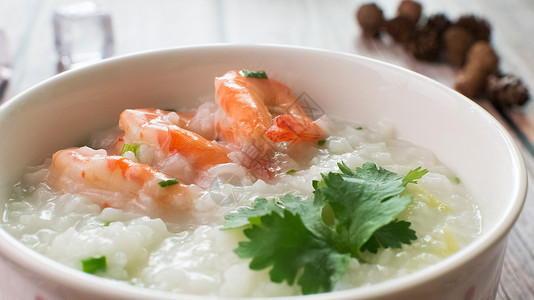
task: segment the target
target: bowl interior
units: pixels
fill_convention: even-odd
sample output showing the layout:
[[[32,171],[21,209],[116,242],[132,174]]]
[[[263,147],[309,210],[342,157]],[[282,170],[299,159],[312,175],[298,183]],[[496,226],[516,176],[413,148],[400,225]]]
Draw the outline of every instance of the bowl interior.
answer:
[[[339,114],[359,122],[374,123],[385,118],[395,124],[398,137],[426,147],[433,151],[442,162],[456,172],[470,190],[482,213],[484,233],[478,245],[488,245],[508,232],[519,212],[524,198],[526,179],[524,166],[518,150],[504,129],[488,113],[466,98],[427,78],[394,66],[355,56],[308,49],[270,46],[206,46],[156,51],[109,60],[102,64],[64,73],[20,95],[0,108],[0,163],[3,167],[0,171],[0,204],[7,198],[12,187],[20,177],[25,166],[37,164],[60,148],[81,144],[93,131],[114,126],[122,109],[143,107],[174,108],[195,106],[199,99],[214,98],[213,78],[231,69],[267,70],[268,75],[289,85],[296,96],[306,93],[307,97],[327,112]],[[456,256],[468,255],[466,250]]]

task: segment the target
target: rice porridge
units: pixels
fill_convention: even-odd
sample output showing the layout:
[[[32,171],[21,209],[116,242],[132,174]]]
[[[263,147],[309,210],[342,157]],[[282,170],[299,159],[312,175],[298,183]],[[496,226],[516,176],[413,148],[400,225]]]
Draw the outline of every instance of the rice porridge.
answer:
[[[321,184],[328,174],[340,172],[340,162],[353,171],[371,162],[402,177],[419,167],[427,173],[414,180],[407,180],[398,199],[411,199],[394,219],[407,223],[417,236],[401,243],[400,247],[379,247],[374,251],[340,252],[345,267],[337,279],[331,281],[333,291],[369,285],[414,272],[442,260],[467,245],[481,233],[480,217],[476,204],[459,178],[436,158],[431,151],[396,138],[394,125],[384,121],[373,124],[360,124],[337,117],[324,115],[296,131],[298,138],[289,137],[287,132],[280,133],[291,120],[285,120],[274,129],[270,127],[261,129],[263,135],[239,135],[231,130],[245,131],[227,119],[232,119],[232,110],[221,111],[219,107],[229,107],[219,98],[230,97],[222,92],[224,81],[216,83],[218,101],[205,103],[190,114],[144,110],[122,113],[120,127],[93,135],[87,147],[60,151],[41,165],[31,168],[14,188],[12,196],[3,206],[1,227],[28,247],[67,266],[136,286],[179,293],[241,297],[282,296],[302,294],[304,287],[296,282],[273,280],[272,267],[251,269],[251,260],[235,249],[251,245],[253,228],[260,229],[253,217],[247,226],[225,229],[225,217],[255,206],[257,198],[273,201],[289,194],[303,200],[317,198]],[[162,148],[160,128],[169,120],[208,140],[199,146],[187,140],[186,146],[201,154],[168,151]],[[259,153],[270,153],[267,162],[247,153],[245,146],[257,145],[267,131],[272,142],[278,139],[274,147],[261,145]],[[96,258],[105,258],[105,268],[89,271],[87,261]],[[139,120],[139,111],[151,127],[134,128]],[[100,172],[106,172],[113,182],[100,183]],[[270,104],[265,104],[272,115],[285,115],[273,112]],[[149,134],[157,133],[152,144]],[[83,167],[70,167],[82,161]],[[255,77],[252,81],[267,80]],[[181,133],[189,139],[190,133]],[[157,118],[146,115],[157,114]]]

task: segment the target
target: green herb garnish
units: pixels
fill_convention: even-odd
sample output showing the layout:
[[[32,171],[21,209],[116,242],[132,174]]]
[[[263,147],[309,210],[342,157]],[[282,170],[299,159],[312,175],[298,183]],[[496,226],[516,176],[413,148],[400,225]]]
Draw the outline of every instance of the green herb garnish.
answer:
[[[323,146],[325,144],[326,140],[322,139],[324,140],[319,140],[317,143],[318,146]]]
[[[252,71],[244,69],[240,72],[242,72],[243,76],[248,77],[260,79],[266,79],[268,78],[265,71]]]
[[[293,169],[289,169],[291,170],[286,171],[286,174],[292,174],[296,172],[297,171]]]
[[[411,202],[410,195],[401,195],[407,184],[415,182],[428,172],[418,167],[403,177],[379,167],[369,161],[354,171],[343,163],[338,164],[341,173],[321,174],[322,180],[313,182],[314,197],[302,198],[290,195],[270,200],[259,198],[254,201],[251,208],[241,208],[236,212],[225,216],[224,230],[244,227],[244,233],[248,240],[240,242],[234,252],[241,258],[251,258],[250,269],[259,270],[270,268],[270,280],[277,283],[286,282],[291,285],[295,283],[299,284],[303,294],[308,294],[331,291],[334,285],[344,274],[351,256],[363,261],[360,254],[365,250],[375,254],[379,248],[398,248],[418,238],[408,222],[395,219]]]
[[[104,227],[108,227],[112,221],[106,221],[103,225]]]
[[[106,257],[104,256],[100,256],[102,257],[98,257],[83,259],[81,260],[82,266],[82,270],[87,273],[91,274],[95,274],[95,273],[100,271],[105,272],[106,270]]]
[[[360,126],[354,129],[358,130],[363,130],[363,128],[364,127]]]
[[[133,152],[136,158],[139,159],[139,144],[123,144],[120,155],[123,156],[126,152],[130,151]]]
[[[455,177],[454,180],[454,181],[456,184],[460,184],[461,182],[460,178],[459,177]]]
[[[171,179],[170,179],[158,182],[158,185],[161,187],[165,187],[177,184],[180,182],[178,181],[174,178],[173,178]]]

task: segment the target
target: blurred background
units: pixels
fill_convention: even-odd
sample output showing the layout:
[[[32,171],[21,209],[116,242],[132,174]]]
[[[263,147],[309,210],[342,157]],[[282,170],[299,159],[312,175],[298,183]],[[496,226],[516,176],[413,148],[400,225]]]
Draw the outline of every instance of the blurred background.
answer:
[[[0,75],[4,101],[69,67],[72,61],[61,59],[56,47],[58,41],[63,57],[68,50],[99,49],[102,56],[115,56],[162,48],[219,43],[252,43],[292,45],[318,48],[361,55],[392,63],[426,75],[450,87],[454,87],[457,74],[463,69],[459,66],[455,67],[443,59],[433,62],[417,59],[400,44],[395,42],[385,33],[378,39],[364,37],[356,19],[356,13],[360,7],[371,1],[349,0],[326,1],[322,0],[202,0],[195,1],[175,0],[104,0],[78,6],[81,1],[63,0],[0,0]],[[487,21],[491,28],[490,44],[499,58],[499,69],[520,79],[524,87],[534,90],[534,0],[450,0],[446,1],[420,0],[423,19],[438,13],[444,14],[452,23],[462,16],[474,15]],[[509,246],[497,299],[534,299],[534,240],[534,194],[530,188],[525,210],[509,238]],[[516,138],[525,156],[530,173],[534,170],[531,155],[533,151],[529,142],[534,140],[534,114],[531,101],[521,105],[505,105],[498,109],[482,94],[474,99],[502,122]],[[382,11],[385,20],[394,19],[400,0],[375,0],[376,4]],[[81,23],[75,21],[76,14],[88,13],[98,17]]]
[[[326,1],[322,0],[209,0],[192,1],[173,0],[110,0],[97,2],[111,17],[115,48],[114,55],[122,55],[142,51],[161,48],[214,43],[267,43],[305,46],[352,53],[376,58],[408,68],[432,77],[450,86],[453,82],[454,70],[446,64],[420,62],[404,52],[402,46],[384,41],[362,41],[355,15],[358,8],[369,1],[351,0]],[[12,60],[13,73],[8,94],[12,96],[55,74],[57,69],[57,56],[54,45],[53,14],[61,5],[81,2],[69,0],[0,0],[0,29],[4,30]],[[491,42],[501,59],[500,65],[503,70],[516,74],[532,88],[534,84],[534,41],[531,37],[534,27],[534,0],[461,0],[435,1],[421,0],[423,14],[428,16],[437,13],[444,13],[451,21],[463,15],[473,14],[485,18],[492,27]],[[382,9],[386,19],[395,17],[400,0],[377,0],[376,4]]]

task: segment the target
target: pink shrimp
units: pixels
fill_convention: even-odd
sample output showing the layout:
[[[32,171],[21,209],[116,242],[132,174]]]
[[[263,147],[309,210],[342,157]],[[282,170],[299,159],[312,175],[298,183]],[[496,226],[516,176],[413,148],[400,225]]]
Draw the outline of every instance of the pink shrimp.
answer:
[[[146,165],[138,163],[121,156],[108,156],[105,150],[96,150],[86,147],[70,148],[58,151],[53,156],[48,179],[50,184],[68,193],[79,193],[94,196],[92,199],[103,208],[110,207],[146,214],[152,217],[160,217],[168,219],[175,219],[192,208],[192,200],[195,194],[194,187],[176,182],[173,178]]]
[[[158,109],[148,108],[142,109],[133,109],[127,110],[136,113],[129,116],[138,124],[149,122],[159,124],[173,124],[181,128],[188,129],[190,123],[194,116],[194,114],[179,113],[172,111]]]
[[[287,86],[273,79],[261,79],[243,76],[239,71],[229,71],[224,76],[215,78],[216,100],[231,121],[221,121],[219,126],[222,136],[229,141],[241,144],[252,141],[258,143],[264,134],[274,143],[300,141],[317,141],[323,137],[323,132],[319,127],[307,114]]]
[[[177,154],[181,155],[191,167],[194,173],[203,172],[216,165],[232,162],[228,157],[229,150],[216,142],[208,140],[198,134],[185,129],[179,126],[187,127],[187,119],[180,117],[178,121],[170,119],[172,115],[177,116],[174,113],[155,109],[127,109],[121,114],[119,124],[120,128],[124,130],[124,143],[136,143],[152,145],[161,151],[165,157],[168,157]],[[179,172],[184,171],[181,167]],[[151,162],[141,161],[145,163]]]

